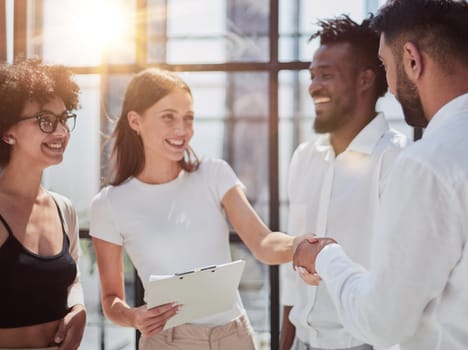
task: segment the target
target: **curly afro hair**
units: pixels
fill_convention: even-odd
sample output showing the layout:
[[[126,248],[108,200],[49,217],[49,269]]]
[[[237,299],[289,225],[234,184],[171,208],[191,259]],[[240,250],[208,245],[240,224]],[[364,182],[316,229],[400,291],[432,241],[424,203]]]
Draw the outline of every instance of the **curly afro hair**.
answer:
[[[78,108],[78,102],[79,86],[72,78],[72,74],[70,70],[60,65],[50,65],[44,64],[38,59],[31,58],[29,59],[22,59],[13,64],[0,64],[0,136],[3,136],[18,120],[27,101],[34,101],[42,105],[46,103],[55,97],[62,99],[65,105],[68,110],[73,110]],[[0,142],[0,166],[4,166],[8,163],[10,156],[11,146],[3,142]]]

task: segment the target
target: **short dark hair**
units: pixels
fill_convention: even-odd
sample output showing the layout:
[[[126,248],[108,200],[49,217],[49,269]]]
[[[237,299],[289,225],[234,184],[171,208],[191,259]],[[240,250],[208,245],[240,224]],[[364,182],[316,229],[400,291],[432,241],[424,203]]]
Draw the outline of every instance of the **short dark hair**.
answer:
[[[141,114],[160,100],[169,94],[177,88],[183,89],[192,95],[190,87],[175,73],[165,70],[157,68],[147,68],[134,76],[130,81],[126,89],[121,113],[114,130],[112,136],[114,143],[112,153],[114,164],[113,175],[110,183],[116,186],[137,175],[143,170],[145,163],[145,158],[142,140],[130,126],[128,121],[127,116],[130,111],[134,111]],[[196,155],[191,148],[187,149],[184,159],[178,162],[184,171],[191,172],[197,170],[199,165],[199,161]]]
[[[11,64],[6,63],[0,64],[0,137],[4,135],[18,120],[26,102],[31,101],[37,102],[41,105],[45,104],[55,97],[62,99],[65,105],[68,110],[73,110],[78,108],[78,102],[79,86],[72,78],[72,72],[63,66],[59,65],[49,65],[42,63],[40,59],[34,58],[25,59],[20,57],[15,63]],[[0,166],[4,166],[8,163],[10,158],[11,146],[3,142],[0,142]]]
[[[379,40],[379,36],[375,31],[370,28],[370,23],[372,15],[365,19],[359,24],[354,21],[347,15],[342,15],[331,19],[319,20],[317,25],[321,28],[310,36],[309,41],[313,40],[318,37],[320,38],[320,45],[326,45],[338,43],[349,43],[353,51],[356,55],[356,59],[362,62],[365,67],[372,70],[376,76],[375,86],[377,98],[383,96],[387,90],[387,84],[384,67],[382,66],[378,56]]]
[[[449,72],[451,67],[447,59],[449,57],[456,58],[465,65],[468,60],[468,3],[464,0],[389,0],[378,12],[371,22],[371,27],[378,32],[384,34],[386,41],[390,46],[395,57],[401,58],[402,52],[402,46],[404,42],[411,41],[421,50],[425,52]]]

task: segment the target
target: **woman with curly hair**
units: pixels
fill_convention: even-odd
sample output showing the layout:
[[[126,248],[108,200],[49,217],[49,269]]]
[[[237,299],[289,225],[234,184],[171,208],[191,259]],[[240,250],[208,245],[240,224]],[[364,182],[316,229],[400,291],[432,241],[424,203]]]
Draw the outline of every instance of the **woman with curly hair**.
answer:
[[[2,168],[0,179],[0,349],[78,349],[87,322],[78,268],[78,230],[76,214],[68,199],[58,194],[47,191],[40,185],[44,169],[61,162],[77,117],[71,111],[77,108],[79,87],[71,78],[71,73],[62,66],[46,65],[35,59],[27,59],[17,63],[0,65],[0,164]]]

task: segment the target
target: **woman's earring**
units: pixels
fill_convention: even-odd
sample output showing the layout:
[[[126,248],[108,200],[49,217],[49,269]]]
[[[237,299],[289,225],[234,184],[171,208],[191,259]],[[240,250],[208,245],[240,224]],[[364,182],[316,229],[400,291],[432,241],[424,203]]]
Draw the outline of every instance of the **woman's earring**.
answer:
[[[141,136],[140,135],[140,131],[138,129],[136,132],[137,137]]]
[[[16,144],[15,143],[15,139],[11,136],[3,136],[2,139],[4,142],[10,145]]]

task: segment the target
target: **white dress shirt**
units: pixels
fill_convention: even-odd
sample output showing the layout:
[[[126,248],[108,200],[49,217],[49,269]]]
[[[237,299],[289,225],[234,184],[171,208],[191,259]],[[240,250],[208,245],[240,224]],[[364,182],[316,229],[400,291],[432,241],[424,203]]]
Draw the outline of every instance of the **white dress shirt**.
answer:
[[[289,205],[288,232],[294,235],[313,233],[320,235],[329,234],[342,242],[353,259],[367,266],[370,258],[370,243],[374,220],[374,212],[378,205],[380,193],[393,162],[403,146],[407,143],[406,137],[390,129],[383,115],[379,114],[355,137],[346,150],[336,157],[328,135],[322,135],[316,142],[301,144],[293,155],[289,171],[288,184]],[[282,266],[282,301],[284,305],[293,305],[290,315],[291,322],[295,325],[298,338],[314,347],[335,348],[347,348],[363,344],[362,340],[355,339],[343,327],[325,286],[314,287],[304,284],[293,270],[290,263]]]
[[[402,350],[468,350],[468,250],[466,246],[468,230],[468,107],[468,93],[453,100],[440,109],[430,122],[422,139],[401,153],[395,164],[382,197],[378,226],[374,236],[371,264],[369,271],[354,263],[354,256],[343,253],[348,247],[334,244],[326,247],[319,253],[315,267],[326,285],[346,328],[357,337],[382,346],[399,343]]]

